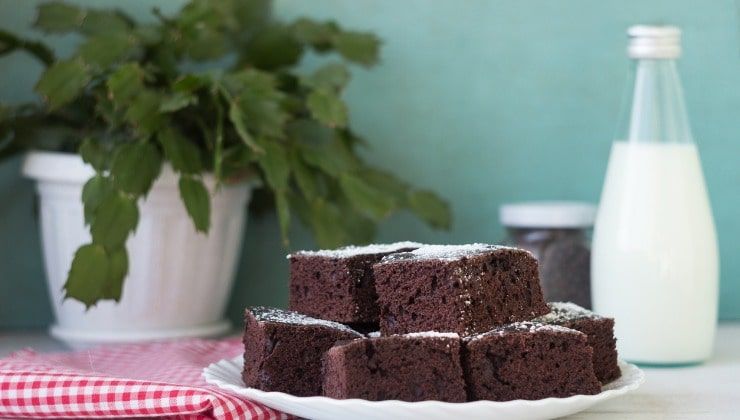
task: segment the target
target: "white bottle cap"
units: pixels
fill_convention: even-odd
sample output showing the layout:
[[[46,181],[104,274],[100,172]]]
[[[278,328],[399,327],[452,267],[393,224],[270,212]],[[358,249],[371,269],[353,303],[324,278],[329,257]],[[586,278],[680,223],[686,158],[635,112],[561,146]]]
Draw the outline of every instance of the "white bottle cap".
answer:
[[[532,228],[588,228],[593,226],[596,213],[596,207],[590,203],[578,202],[556,201],[552,202],[542,201],[538,202],[509,203],[501,206],[499,210],[500,223],[507,227]]]
[[[681,56],[681,32],[679,28],[674,26],[655,26],[637,25],[629,28],[627,33],[630,38],[628,49],[627,49],[629,57],[639,59],[675,59]]]

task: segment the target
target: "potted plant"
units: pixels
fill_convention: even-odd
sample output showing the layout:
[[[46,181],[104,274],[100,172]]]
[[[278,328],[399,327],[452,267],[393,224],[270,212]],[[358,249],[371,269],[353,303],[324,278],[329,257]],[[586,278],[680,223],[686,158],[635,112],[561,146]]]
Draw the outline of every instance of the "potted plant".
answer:
[[[142,24],[119,10],[88,9],[57,1],[40,5],[35,27],[49,34],[77,33],[82,40],[73,56],[58,59],[46,45],[0,30],[0,55],[23,49],[47,65],[35,88],[44,103],[0,107],[0,158],[27,151],[24,174],[37,180],[45,261],[56,319],[53,334],[69,341],[125,340],[219,333],[228,327],[222,317],[233,279],[250,193],[255,188],[274,205],[286,245],[292,216],[308,227],[321,248],[371,241],[377,223],[399,209],[408,209],[434,227],[445,228],[450,224],[449,207],[432,192],[415,190],[392,175],[366,164],[356,152],[366,142],[348,126],[348,110],[340,95],[350,79],[348,64],[370,67],[378,61],[379,41],[373,34],[346,30],[335,23],[300,19],[285,24],[271,18],[269,0],[191,0],[174,16],[166,16],[155,9],[156,23]],[[314,54],[324,64],[309,73],[298,70],[304,54]]]

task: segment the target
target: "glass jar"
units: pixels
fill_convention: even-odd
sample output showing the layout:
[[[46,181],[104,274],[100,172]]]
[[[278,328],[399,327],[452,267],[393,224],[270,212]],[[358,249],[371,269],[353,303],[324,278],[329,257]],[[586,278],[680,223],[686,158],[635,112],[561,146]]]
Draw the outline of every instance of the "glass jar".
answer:
[[[569,301],[586,308],[591,308],[590,268],[590,232],[593,227],[596,211],[595,206],[587,203],[573,202],[526,202],[501,205],[500,211],[500,221],[507,231],[505,244],[528,250],[534,254],[539,263],[540,281],[544,296],[548,302]]]
[[[640,26],[630,27],[628,54],[632,62],[621,122],[612,145],[593,236],[592,285],[593,306],[598,312],[616,318],[615,331],[619,356],[636,363],[670,365],[704,362],[711,356],[717,325],[719,274],[719,257],[716,231],[698,149],[693,139],[678,70],[678,60],[681,54],[681,30],[671,26]]]

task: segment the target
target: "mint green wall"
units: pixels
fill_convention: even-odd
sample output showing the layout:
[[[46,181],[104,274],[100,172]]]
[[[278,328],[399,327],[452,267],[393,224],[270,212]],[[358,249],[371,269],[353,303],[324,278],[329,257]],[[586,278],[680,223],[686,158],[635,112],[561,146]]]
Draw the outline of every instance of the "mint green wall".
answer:
[[[286,18],[305,14],[323,18],[335,18],[347,26],[376,31],[384,40],[383,65],[370,71],[358,70],[348,92],[354,126],[373,143],[364,154],[372,161],[424,187],[436,189],[454,204],[455,220],[452,232],[433,232],[407,215],[394,216],[383,227],[379,240],[410,239],[433,242],[495,241],[501,237],[496,208],[503,201],[535,199],[598,199],[628,65],[624,52],[626,26],[640,22],[676,23],[684,29],[685,53],[680,65],[695,136],[700,148],[718,228],[722,255],[721,316],[740,319],[740,258],[735,257],[740,230],[740,164],[740,51],[737,4],[731,0],[700,2],[688,0],[463,0],[278,0],[277,14]],[[50,321],[29,183],[18,178],[16,161],[0,166],[0,325],[42,325]],[[249,218],[244,254],[229,315],[237,320],[243,304],[283,304],[286,299],[286,266],[273,217],[263,216]],[[0,59],[0,100],[18,99],[26,92],[38,69],[28,59]],[[24,29],[32,18],[36,1],[0,0],[0,27]],[[182,2],[90,0],[82,3],[105,6],[118,3],[142,17],[152,4],[161,3],[171,10]],[[294,234],[294,247],[312,246],[304,231]],[[71,39],[59,39],[62,49],[70,47]]]

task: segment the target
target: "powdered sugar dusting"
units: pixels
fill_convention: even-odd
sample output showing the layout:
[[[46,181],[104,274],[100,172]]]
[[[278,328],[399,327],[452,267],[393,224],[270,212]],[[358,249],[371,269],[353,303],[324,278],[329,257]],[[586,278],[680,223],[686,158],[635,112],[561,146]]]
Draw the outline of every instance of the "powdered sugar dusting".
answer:
[[[571,302],[552,302],[548,303],[551,312],[534,319],[533,321],[551,324],[560,324],[579,319],[599,319],[604,318],[597,314]]]
[[[458,318],[461,324],[465,326],[464,331],[465,335],[470,335],[477,327],[477,319],[470,314],[469,310],[473,303],[473,297],[470,292],[475,293],[479,300],[482,298],[482,288],[474,288],[471,292],[470,284],[475,276],[473,273],[467,272],[458,266],[453,273],[454,276],[459,279],[460,285],[460,293],[458,296],[458,300],[464,304],[461,306]]]
[[[343,324],[331,321],[314,318],[296,312],[275,308],[259,306],[258,307],[246,308],[248,312],[252,313],[257,320],[263,322],[269,322],[284,323],[293,325],[310,326],[320,326],[332,328],[356,334],[359,338],[363,335],[357,332]]]
[[[426,245],[412,251],[393,254],[387,256],[382,259],[380,264],[404,260],[437,260],[450,261],[503,249],[516,250],[520,249],[499,245],[494,245],[478,243],[473,244],[459,245]],[[524,250],[519,251],[528,252]]]
[[[445,332],[429,331],[424,332],[418,332],[403,334],[404,337],[413,338],[453,338],[458,339],[460,338],[458,334],[453,332]]]
[[[371,338],[377,338],[381,336],[381,332],[379,331],[375,331],[367,334],[368,337]]]
[[[471,341],[492,336],[501,336],[513,333],[526,333],[549,332],[558,332],[572,334],[582,334],[575,330],[557,325],[545,324],[545,323],[529,321],[522,321],[509,324],[499,327],[487,332],[467,337],[466,338],[467,341]]]
[[[422,247],[424,244],[408,241],[386,244],[374,244],[362,246],[349,246],[331,250],[318,250],[308,251],[310,250],[299,251],[288,255],[287,258],[295,256],[315,256],[333,258],[345,258],[364,255],[381,254],[395,252],[406,249]]]

